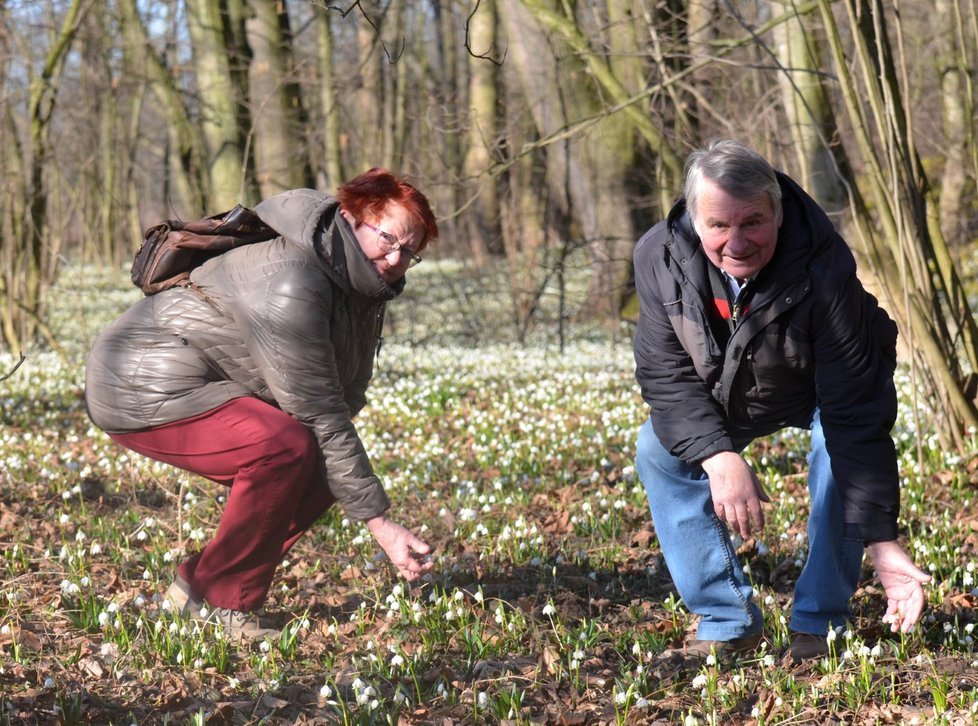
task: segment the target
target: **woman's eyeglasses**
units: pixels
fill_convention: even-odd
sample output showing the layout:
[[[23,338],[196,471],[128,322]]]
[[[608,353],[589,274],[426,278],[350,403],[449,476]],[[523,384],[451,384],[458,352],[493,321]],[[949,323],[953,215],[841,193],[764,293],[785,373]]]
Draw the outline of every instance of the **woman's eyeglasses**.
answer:
[[[380,241],[378,246],[385,255],[400,251],[403,254],[409,255],[408,269],[422,262],[422,257],[405,246],[393,235],[365,221],[361,221],[361,224],[376,233]]]

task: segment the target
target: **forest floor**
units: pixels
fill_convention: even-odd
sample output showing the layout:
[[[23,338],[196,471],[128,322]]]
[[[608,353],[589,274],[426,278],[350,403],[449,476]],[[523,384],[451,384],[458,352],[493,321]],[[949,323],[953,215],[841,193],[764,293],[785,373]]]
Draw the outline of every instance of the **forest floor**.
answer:
[[[674,591],[633,465],[635,437],[646,412],[634,382],[628,329],[596,331],[570,325],[560,351],[548,291],[534,332],[520,344],[510,332],[506,286],[471,280],[449,264],[426,263],[413,274],[408,295],[391,306],[385,343],[358,427],[393,502],[392,516],[435,546],[436,571],[426,580],[409,586],[396,578],[364,527],[334,508],[302,539],[279,569],[266,609],[286,623],[281,638],[246,644],[230,643],[218,630],[183,621],[160,605],[180,558],[207,542],[220,518],[223,488],[123,450],[89,423],[83,405],[84,355],[96,333],[138,296],[121,269],[63,275],[51,321],[65,352],[27,351],[27,360],[0,388],[0,724],[574,724],[975,723],[978,706],[975,641],[978,442],[965,454],[948,451],[933,432],[916,430],[909,377],[900,370],[901,414],[894,431],[903,477],[901,531],[917,563],[932,573],[925,619],[910,636],[892,637],[880,622],[886,602],[867,562],[850,623],[833,633],[829,657],[795,666],[783,658],[793,586],[806,554],[805,432],[791,430],[756,443],[747,454],[773,499],[764,533],[739,545],[767,623],[763,648],[755,654],[703,664],[662,657],[694,632],[696,623]],[[16,358],[0,356],[0,375],[13,369]]]

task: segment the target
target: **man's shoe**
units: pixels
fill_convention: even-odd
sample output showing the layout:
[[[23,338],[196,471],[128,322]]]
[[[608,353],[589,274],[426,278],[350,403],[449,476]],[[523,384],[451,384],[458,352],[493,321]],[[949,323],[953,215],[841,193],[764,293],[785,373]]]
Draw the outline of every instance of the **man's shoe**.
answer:
[[[165,599],[169,604],[173,612],[177,613],[185,617],[189,615],[192,611],[198,610],[204,605],[203,601],[195,598],[192,594],[188,583],[178,574],[166,592]]]
[[[799,664],[807,660],[817,659],[827,655],[829,650],[827,636],[807,633],[793,632],[791,636],[791,641],[787,653],[793,664]]]
[[[227,608],[213,607],[204,604],[201,608],[192,610],[189,614],[194,620],[219,625],[229,638],[237,640],[275,639],[281,636],[281,630],[269,626],[266,618],[255,613],[238,611]]]
[[[705,659],[713,653],[717,656],[751,652],[757,649],[762,640],[763,635],[759,633],[726,641],[704,640],[695,639],[688,642],[685,647],[686,656]]]
[[[712,655],[719,657],[754,651],[759,647],[763,636],[759,634],[745,636],[727,641],[717,640],[704,640],[694,639],[687,642],[680,648],[667,649],[661,656],[663,660],[672,661],[703,661]]]

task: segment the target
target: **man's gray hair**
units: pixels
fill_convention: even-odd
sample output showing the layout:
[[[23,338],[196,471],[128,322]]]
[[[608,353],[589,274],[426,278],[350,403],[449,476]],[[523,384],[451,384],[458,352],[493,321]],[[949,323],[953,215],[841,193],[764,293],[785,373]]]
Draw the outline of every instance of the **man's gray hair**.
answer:
[[[765,158],[742,143],[731,139],[720,139],[711,142],[707,147],[692,152],[686,160],[684,193],[687,209],[695,223],[698,199],[703,180],[708,179],[724,191],[739,199],[747,199],[763,194],[769,197],[774,215],[780,215],[782,194],[775,171]]]

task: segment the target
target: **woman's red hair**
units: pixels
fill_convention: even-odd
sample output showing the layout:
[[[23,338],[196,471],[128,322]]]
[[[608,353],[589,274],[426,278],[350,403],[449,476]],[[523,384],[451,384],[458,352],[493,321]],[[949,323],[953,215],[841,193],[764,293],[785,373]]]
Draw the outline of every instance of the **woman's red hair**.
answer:
[[[418,247],[419,251],[424,249],[430,241],[438,237],[437,223],[426,196],[403,177],[398,177],[385,169],[375,167],[343,184],[336,191],[341,206],[351,214],[358,222],[368,218],[382,217],[388,205],[395,203],[403,207],[419,227],[423,228],[423,235]]]

